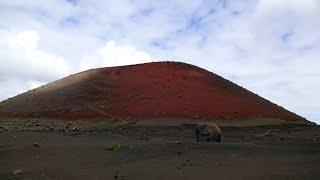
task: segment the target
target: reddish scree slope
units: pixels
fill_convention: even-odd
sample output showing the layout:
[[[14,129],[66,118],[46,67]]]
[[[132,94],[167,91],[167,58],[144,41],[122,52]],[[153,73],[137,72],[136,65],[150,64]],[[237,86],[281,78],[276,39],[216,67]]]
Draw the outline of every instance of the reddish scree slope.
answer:
[[[143,64],[127,66],[95,69],[75,74],[7,100],[0,103],[0,115],[7,117],[46,117],[68,119],[101,118],[116,116],[118,117],[148,118],[153,117],[180,117],[203,118],[248,117],[262,117],[279,118],[284,120],[293,121],[303,120],[303,118],[280,107],[221,77],[198,67],[183,63],[171,62],[156,62]]]

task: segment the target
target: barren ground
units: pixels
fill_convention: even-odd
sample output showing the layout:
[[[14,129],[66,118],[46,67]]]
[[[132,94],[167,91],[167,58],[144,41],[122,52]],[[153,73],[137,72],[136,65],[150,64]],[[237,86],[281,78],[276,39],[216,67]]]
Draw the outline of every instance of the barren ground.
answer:
[[[194,132],[195,122],[178,120],[175,124],[161,123],[165,121],[142,121],[136,122],[102,121],[71,121],[30,119],[26,120],[11,119],[7,120],[1,119],[0,124],[0,179],[133,179],[264,179],[318,179],[320,175],[320,128],[316,126],[309,126],[298,124],[289,124],[279,123],[274,125],[268,124],[246,123],[236,126],[230,122],[225,122],[220,125],[224,135],[222,143],[203,143],[195,142]],[[106,149],[112,142],[121,145],[120,150],[110,150]]]

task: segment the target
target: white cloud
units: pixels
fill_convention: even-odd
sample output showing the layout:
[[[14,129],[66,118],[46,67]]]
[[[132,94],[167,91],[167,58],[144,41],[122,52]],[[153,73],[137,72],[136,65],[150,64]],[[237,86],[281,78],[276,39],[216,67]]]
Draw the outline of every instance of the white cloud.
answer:
[[[10,88],[2,91],[0,98],[3,99],[6,97],[12,96],[37,87],[46,83],[63,77],[69,74],[93,68],[116,66],[142,63],[151,61],[151,58],[149,54],[145,52],[136,50],[134,47],[127,45],[117,45],[115,41],[109,41],[103,46],[99,48],[87,55],[83,56],[79,65],[69,64],[67,59],[42,50],[38,46],[40,38],[37,32],[33,30],[28,30],[17,33],[11,33],[7,32],[2,34],[1,39],[3,40],[0,46],[1,47],[0,56],[3,61],[0,70],[0,80],[3,79],[2,85]],[[19,86],[15,86],[14,83],[19,83]],[[11,82],[7,80],[11,78]]]
[[[7,79],[5,80],[1,80],[0,83],[1,91],[0,95],[0,99],[4,100],[5,99],[12,97],[27,91],[38,87],[46,83],[42,82],[41,82],[33,80],[14,79]]]
[[[136,50],[134,47],[126,45],[121,46],[117,45],[115,41],[108,41],[103,47],[98,49],[92,54],[84,57],[80,66],[80,69],[83,70],[94,68],[103,67],[119,66],[133,64],[137,64],[142,63],[149,62],[152,60],[149,54],[145,52]]]
[[[16,35],[16,36],[9,40],[9,46],[13,48],[20,48],[27,51],[32,51],[37,48],[38,38],[38,36],[36,32],[34,31],[25,31]]]
[[[0,43],[0,56],[1,60],[0,73],[0,77],[1,93],[0,98],[3,99],[13,96],[28,90],[38,87],[43,84],[64,76],[70,72],[70,68],[65,60],[62,58],[45,51],[39,49],[38,44],[39,39],[37,31],[27,30],[16,33],[5,31],[0,31],[0,39],[2,40]]]
[[[39,49],[38,44],[39,39],[38,35],[36,31],[29,30],[16,33],[5,33],[1,36],[2,42],[0,45],[1,48],[0,53],[1,60],[0,75],[3,78],[13,78],[29,80],[44,81],[53,80],[69,73],[70,69],[64,58],[55,55],[45,51]]]

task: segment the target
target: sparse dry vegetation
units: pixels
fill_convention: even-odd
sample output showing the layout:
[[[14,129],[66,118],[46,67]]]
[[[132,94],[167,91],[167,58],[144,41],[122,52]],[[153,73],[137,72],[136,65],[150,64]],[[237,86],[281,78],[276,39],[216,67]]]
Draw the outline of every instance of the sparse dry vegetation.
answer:
[[[106,148],[106,150],[115,151],[119,151],[121,148],[122,147],[120,143],[116,142],[111,142],[113,143],[108,144]]]

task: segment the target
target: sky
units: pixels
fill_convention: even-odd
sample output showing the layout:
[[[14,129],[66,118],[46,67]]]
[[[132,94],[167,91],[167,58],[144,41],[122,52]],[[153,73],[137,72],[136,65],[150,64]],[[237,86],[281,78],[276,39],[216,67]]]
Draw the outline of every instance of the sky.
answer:
[[[206,1],[194,0],[140,0],[28,0],[0,0],[0,101],[77,72],[93,68],[133,64],[156,61],[180,61],[199,66],[224,77],[251,91],[312,121],[320,123],[320,0],[210,0]]]

